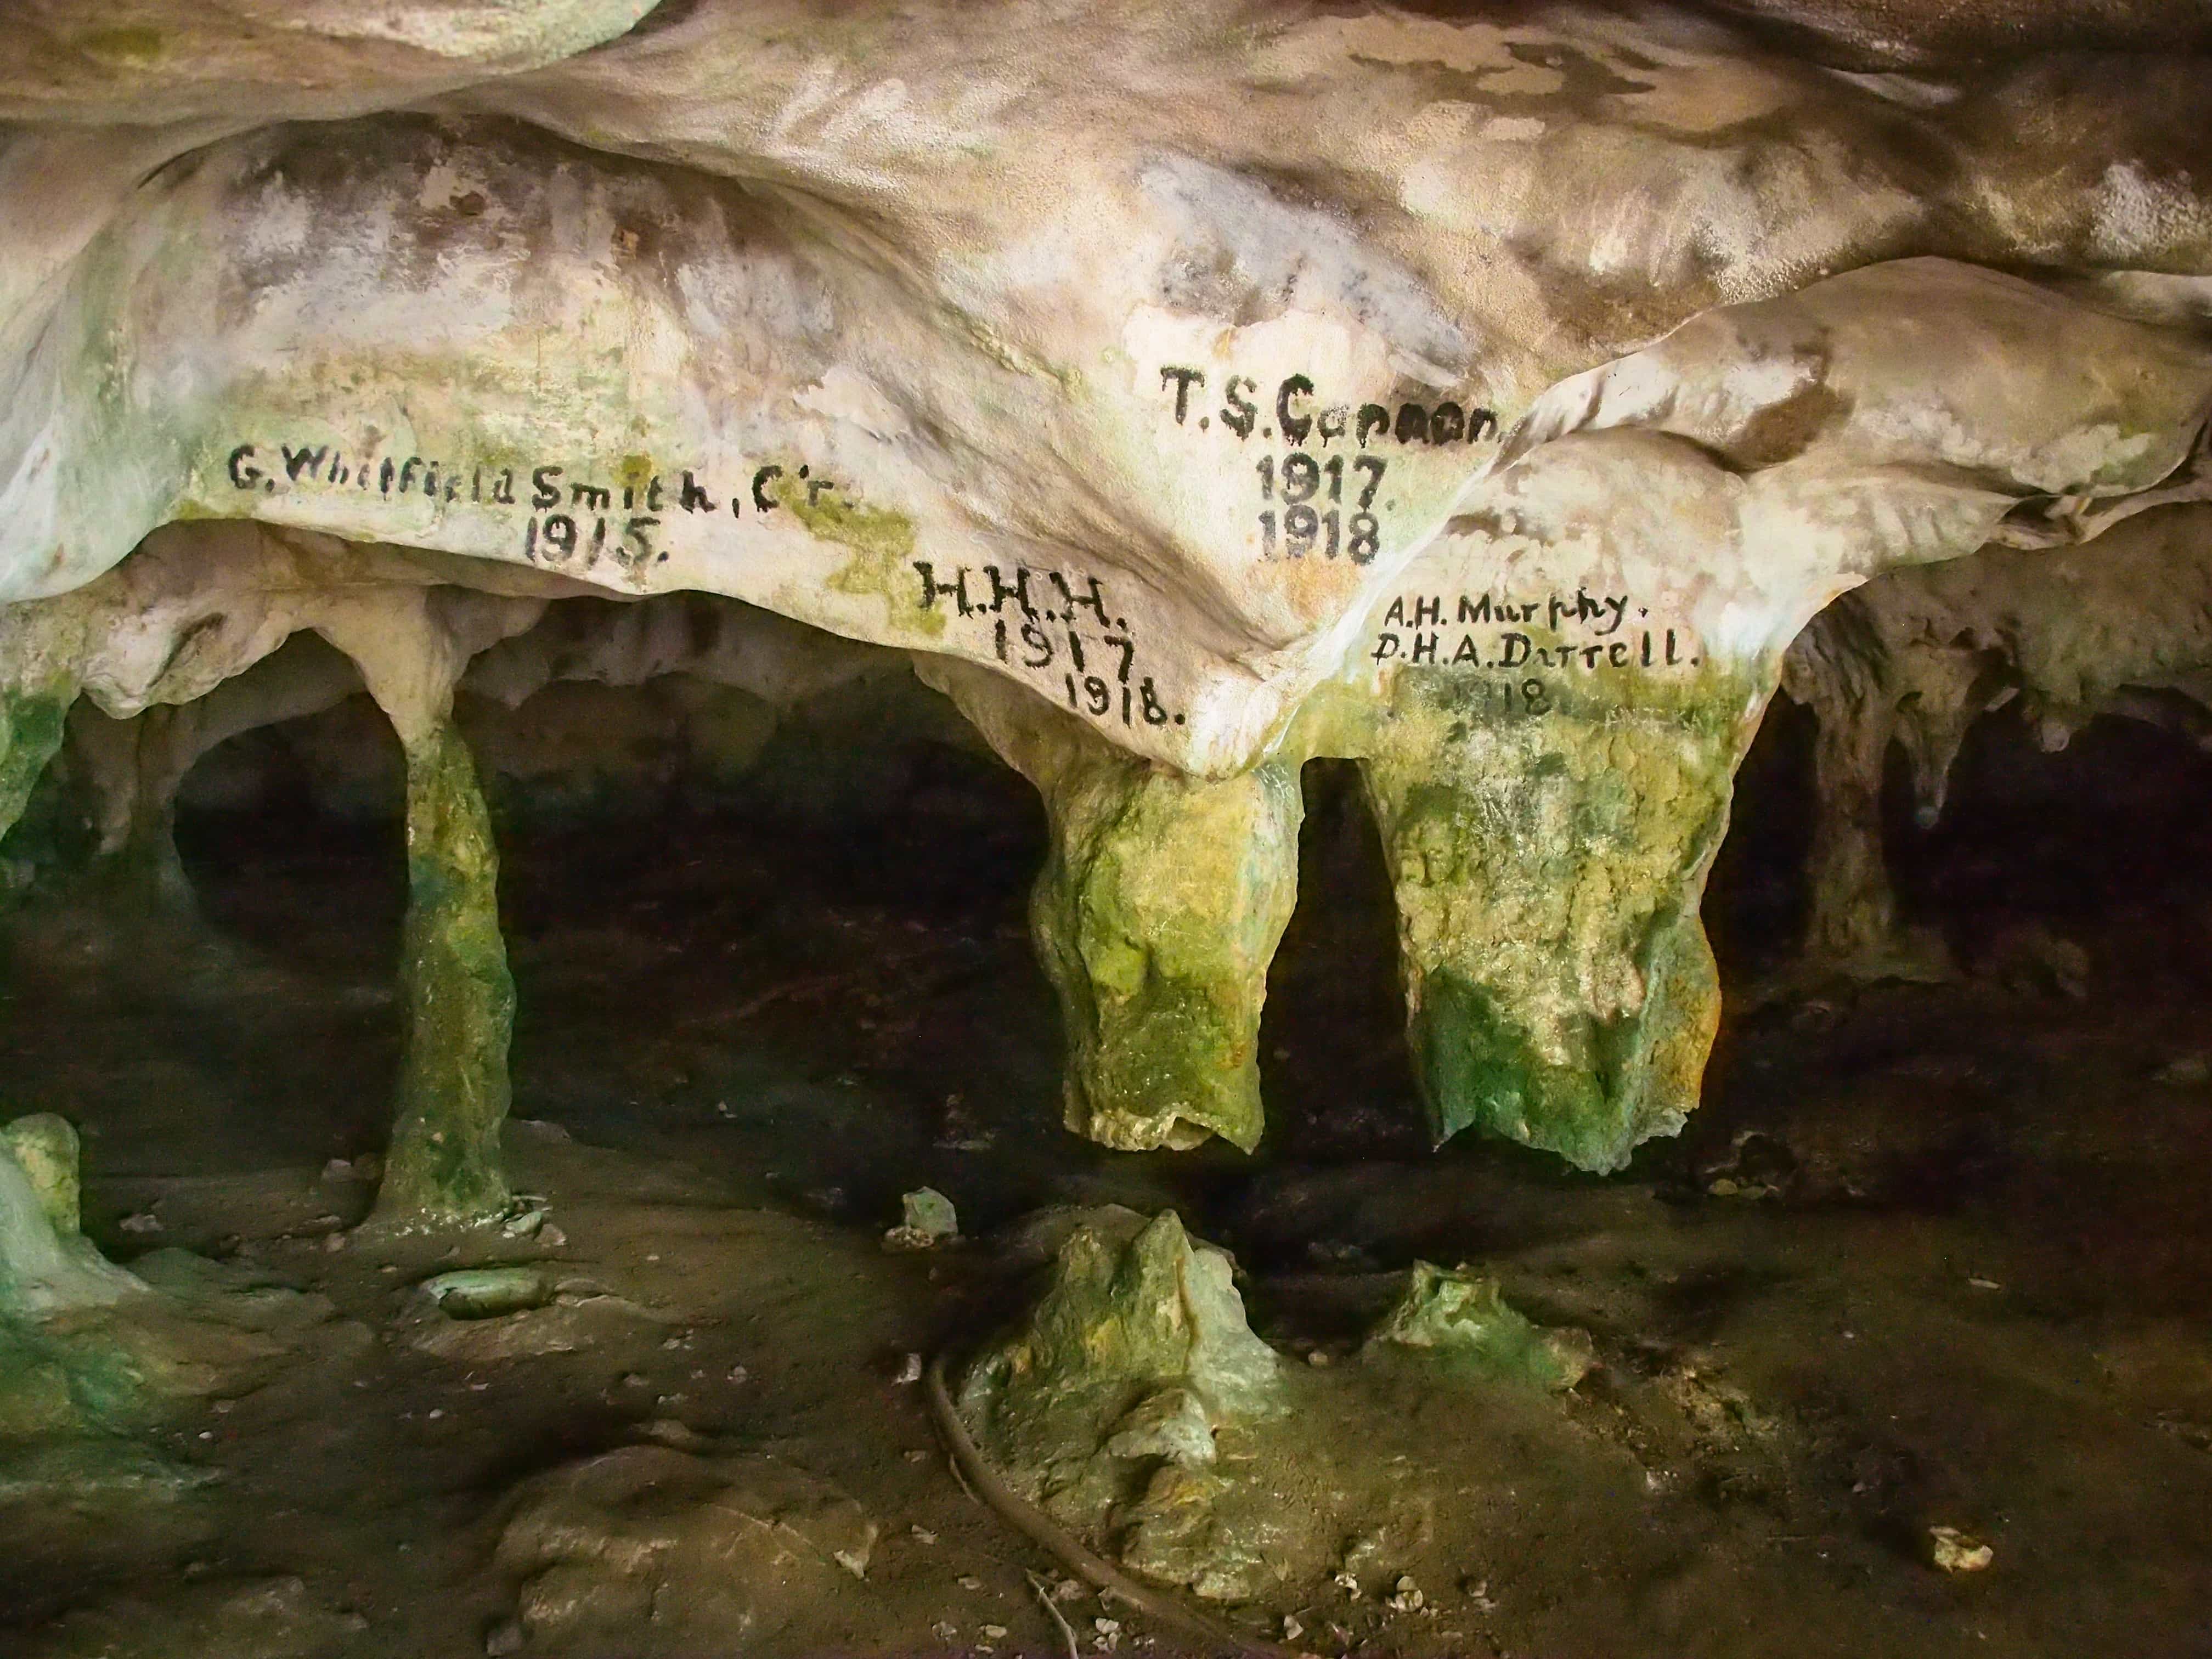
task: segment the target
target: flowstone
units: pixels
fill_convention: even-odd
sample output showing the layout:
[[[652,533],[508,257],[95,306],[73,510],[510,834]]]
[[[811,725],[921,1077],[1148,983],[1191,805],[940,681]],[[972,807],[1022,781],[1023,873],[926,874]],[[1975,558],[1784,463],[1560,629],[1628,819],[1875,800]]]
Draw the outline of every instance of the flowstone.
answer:
[[[15,1121],[0,1132],[0,1319],[35,1322],[76,1310],[110,1306],[144,1288],[130,1273],[107,1261],[78,1231],[76,1146],[74,1133],[64,1121],[44,1114]]]
[[[624,1448],[537,1476],[519,1491],[495,1557],[497,1570],[518,1583],[514,1633],[496,1650],[601,1655],[612,1651],[690,1655],[706,1652],[830,1651],[846,1626],[843,1613],[861,1587],[879,1528],[858,1504],[823,1480],[763,1455],[690,1454],[656,1444]]]
[[[1469,1127],[1558,1152],[1579,1168],[1618,1169],[1641,1140],[1676,1131],[1693,1106],[1720,1012],[1717,974],[1697,914],[1703,878],[1726,829],[1731,779],[1761,693],[1717,674],[1670,694],[1633,682],[1559,689],[1540,706],[1500,714],[1487,677],[1444,671],[1401,675],[1363,769],[1396,890],[1410,1047],[1438,1142]]]
[[[76,1133],[64,1120],[43,1114],[0,1127],[0,1498],[33,1493],[53,1486],[109,1485],[167,1490],[191,1480],[138,1453],[122,1437],[155,1424],[172,1404],[252,1378],[284,1352],[276,1334],[284,1325],[319,1322],[330,1310],[313,1297],[232,1297],[222,1269],[203,1263],[205,1273],[155,1284],[108,1261],[77,1229],[79,1178]]]
[[[21,1659],[334,1659],[357,1648],[368,1621],[357,1613],[341,1613],[321,1603],[301,1578],[279,1578],[204,1583],[184,1588],[163,1586],[158,1596],[126,1596],[70,1613],[36,1637]]]
[[[1112,749],[1076,722],[971,668],[933,664],[924,677],[950,692],[996,751],[1040,789],[1048,811],[1052,850],[1031,896],[1031,932],[1059,1000],[1066,1036],[1066,1120],[1070,1129],[1117,1149],[1188,1148],[1213,1133],[1249,1152],[1259,1142],[1264,1121],[1256,1054],[1268,967],[1294,907],[1302,797],[1294,768],[1270,763],[1221,781],[1196,778]]]

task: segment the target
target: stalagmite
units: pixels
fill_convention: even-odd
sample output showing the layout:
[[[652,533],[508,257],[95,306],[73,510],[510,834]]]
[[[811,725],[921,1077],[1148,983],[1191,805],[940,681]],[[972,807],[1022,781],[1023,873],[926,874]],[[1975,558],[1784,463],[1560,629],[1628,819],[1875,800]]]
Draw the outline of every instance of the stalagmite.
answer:
[[[1808,858],[1808,916],[1802,948],[1802,975],[1936,980],[1950,971],[1943,942],[1901,924],[1884,854],[1883,788],[1889,750],[1900,743],[1910,764],[1919,823],[1930,827],[1941,815],[1953,763],[1973,720],[2017,690],[1982,650],[1923,637],[1910,651],[1883,648],[1876,594],[1861,589],[1836,601],[1801,635],[1785,658],[1783,686],[1791,697],[1815,711],[1814,789],[1820,804]],[[1910,587],[1917,573],[1901,571],[1897,576]]]

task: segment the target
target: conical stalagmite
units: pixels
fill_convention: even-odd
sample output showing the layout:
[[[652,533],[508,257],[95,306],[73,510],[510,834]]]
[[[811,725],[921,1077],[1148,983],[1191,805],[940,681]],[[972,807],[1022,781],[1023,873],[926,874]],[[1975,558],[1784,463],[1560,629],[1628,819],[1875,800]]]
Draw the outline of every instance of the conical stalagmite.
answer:
[[[1298,829],[1304,809],[1295,768],[1270,763],[1223,781],[1194,778],[1115,750],[1030,694],[972,669],[933,665],[928,677],[949,691],[999,754],[1040,788],[1050,821],[1053,849],[1030,901],[1032,933],[1059,998],[1067,1036],[1066,1118],[1069,1127],[1107,1146],[1130,1149],[1193,1146],[1212,1133],[1249,1151],[1264,1127],[1256,1054],[1268,967],[1295,903]]]

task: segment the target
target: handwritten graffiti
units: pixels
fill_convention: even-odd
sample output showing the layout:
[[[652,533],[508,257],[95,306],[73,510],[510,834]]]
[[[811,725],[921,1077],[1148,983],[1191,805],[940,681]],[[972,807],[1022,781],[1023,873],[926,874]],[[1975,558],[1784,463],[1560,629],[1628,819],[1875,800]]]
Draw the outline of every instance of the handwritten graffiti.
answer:
[[[1419,668],[1443,667],[1511,673],[1539,669],[1583,675],[1609,669],[1659,672],[1697,668],[1703,659],[1693,634],[1682,625],[1651,623],[1649,609],[1623,593],[1595,593],[1579,586],[1571,593],[1549,592],[1534,596],[1417,594],[1392,598],[1367,653],[1371,661]],[[1555,694],[1553,684],[1540,678],[1497,681],[1488,690],[1504,712],[1545,713]]]
[[[1352,461],[1353,478],[1350,501],[1346,501],[1346,457],[1339,454],[1321,461],[1304,451],[1294,451],[1280,459],[1266,455],[1256,463],[1262,502],[1281,503],[1281,554],[1278,553],[1278,518],[1275,506],[1264,507],[1258,514],[1262,557],[1300,558],[1313,554],[1333,559],[1344,553],[1356,564],[1372,563],[1382,548],[1380,521],[1371,509],[1388,469],[1385,460],[1363,453]]]
[[[1380,493],[1389,462],[1370,450],[1384,443],[1437,448],[1479,443],[1498,436],[1495,413],[1447,400],[1433,405],[1408,400],[1392,407],[1378,403],[1328,402],[1309,374],[1293,374],[1276,382],[1271,400],[1263,399],[1255,377],[1232,374],[1223,381],[1218,407],[1206,408],[1206,371],[1190,366],[1164,365],[1159,370],[1162,396],[1170,398],[1176,425],[1204,432],[1218,424],[1241,442],[1254,439],[1288,446],[1286,453],[1262,454],[1255,464],[1260,496],[1253,524],[1260,559],[1344,558],[1361,566],[1375,562],[1385,550],[1386,518],[1397,503]]]
[[[1272,439],[1279,430],[1285,442],[1302,448],[1310,441],[1325,450],[1339,441],[1348,441],[1363,450],[1387,438],[1401,445],[1422,444],[1433,447],[1476,443],[1498,436],[1498,423],[1493,411],[1444,400],[1432,406],[1402,400],[1395,410],[1379,403],[1324,403],[1310,375],[1297,373],[1280,380],[1266,410],[1257,398],[1259,382],[1249,375],[1232,374],[1223,383],[1223,399],[1218,410],[1196,414],[1195,426],[1203,432],[1217,421],[1240,440],[1249,440],[1257,428],[1262,438]],[[1189,425],[1194,404],[1194,392],[1204,392],[1208,383],[1205,370],[1169,364],[1159,370],[1163,393],[1172,393],[1176,425]]]
[[[1186,716],[1164,704],[1154,676],[1139,672],[1138,647],[1126,617],[1115,614],[1101,579],[1093,575],[994,565],[943,567],[933,561],[911,560],[921,608],[961,619],[989,618],[992,650],[998,662],[1036,678],[1053,688],[1072,711],[1103,721],[1119,719],[1124,726],[1183,725]]]
[[[388,501],[414,499],[514,511],[525,516],[520,532],[524,560],[549,568],[582,571],[606,559],[631,576],[668,558],[657,533],[674,516],[765,517],[801,494],[809,507],[840,486],[802,464],[792,471],[772,462],[753,468],[736,491],[690,469],[670,478],[641,465],[626,464],[611,473],[545,463],[526,469],[527,497],[519,495],[518,466],[466,465],[415,455],[349,454],[340,446],[240,443],[229,452],[225,466],[235,489],[274,493],[281,489],[349,489]]]

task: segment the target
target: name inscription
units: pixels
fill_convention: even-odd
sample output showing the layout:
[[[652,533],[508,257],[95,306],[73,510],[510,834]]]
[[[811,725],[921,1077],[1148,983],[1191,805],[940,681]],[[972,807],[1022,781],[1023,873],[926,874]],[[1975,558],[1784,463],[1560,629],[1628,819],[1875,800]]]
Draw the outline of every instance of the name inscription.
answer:
[[[1139,672],[1139,649],[1127,617],[1115,613],[1100,577],[1013,565],[946,566],[919,559],[911,561],[921,608],[951,620],[989,621],[991,650],[997,661],[1047,683],[1073,712],[1126,726],[1183,725],[1187,717],[1163,702],[1154,676]]]
[[[240,443],[228,453],[227,473],[234,489],[274,494],[279,488],[354,491],[388,501],[410,499],[514,511],[522,516],[520,552],[526,562],[545,568],[580,572],[606,561],[631,577],[670,556],[658,534],[675,513],[690,517],[762,517],[779,510],[798,492],[811,507],[839,486],[802,464],[793,472],[775,463],[753,468],[746,488],[733,493],[690,469],[670,479],[641,463],[623,465],[612,476],[595,469],[548,464],[529,467],[525,486],[515,466],[465,465],[417,455],[349,455],[337,445],[276,444],[271,455],[253,443]]]
[[[1603,669],[1662,670],[1698,667],[1703,659],[1692,633],[1680,625],[1650,624],[1649,610],[1626,593],[1595,593],[1579,586],[1571,592],[1517,597],[1494,593],[1395,596],[1383,616],[1369,654],[1373,662],[1511,672],[1535,668],[1585,675]],[[1507,710],[1540,714],[1550,708],[1555,686],[1544,677],[1532,675],[1518,681],[1501,680],[1490,686],[1490,697]]]
[[[663,526],[685,517],[763,518],[802,499],[811,508],[839,487],[806,465],[759,465],[733,492],[692,468],[667,477],[637,463],[614,470],[546,464],[529,467],[465,465],[417,455],[349,454],[336,445],[240,443],[226,457],[227,477],[236,489],[266,494],[305,488],[507,510],[519,517],[521,557],[537,567],[580,574],[606,561],[633,579],[670,556],[659,544]],[[989,564],[954,566],[915,558],[908,562],[919,611],[988,628],[988,636],[969,647],[1036,681],[1073,713],[1124,726],[1183,725],[1187,717],[1164,701],[1154,675],[1142,672],[1136,640],[1096,575]],[[854,504],[841,493],[834,498],[846,508]]]
[[[1262,560],[1343,557],[1358,565],[1371,564],[1384,550],[1384,518],[1397,503],[1381,493],[1389,462],[1370,449],[1385,443],[1437,448],[1474,444],[1498,436],[1495,413],[1445,400],[1432,406],[1407,399],[1393,409],[1380,403],[1327,402],[1307,374],[1292,374],[1275,384],[1269,417],[1260,399],[1260,382],[1251,375],[1231,374],[1224,381],[1219,407],[1195,414],[1195,429],[1206,432],[1216,422],[1242,442],[1254,438],[1289,446],[1287,453],[1264,454],[1255,464],[1260,498],[1254,525]],[[1207,374],[1195,367],[1164,364],[1159,370],[1162,394],[1172,394],[1174,419],[1179,428],[1193,425],[1194,394],[1206,392]]]

